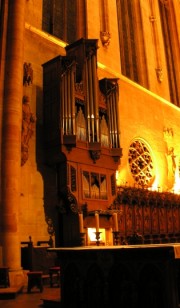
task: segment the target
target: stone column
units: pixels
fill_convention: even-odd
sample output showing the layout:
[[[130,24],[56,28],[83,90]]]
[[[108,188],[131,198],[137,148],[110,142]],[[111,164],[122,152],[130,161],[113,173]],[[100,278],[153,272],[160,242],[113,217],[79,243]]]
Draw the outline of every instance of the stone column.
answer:
[[[20,242],[19,237],[18,216],[20,197],[21,144],[21,134],[22,112],[23,80],[23,64],[24,26],[24,18],[25,0],[10,0],[9,2],[6,53],[5,65],[4,88],[3,116],[2,133],[2,199],[1,209],[2,213],[2,219],[1,228],[3,243],[3,247],[2,251],[3,257],[3,265],[9,267],[10,271],[10,282],[12,286],[21,284],[23,278],[21,266]]]

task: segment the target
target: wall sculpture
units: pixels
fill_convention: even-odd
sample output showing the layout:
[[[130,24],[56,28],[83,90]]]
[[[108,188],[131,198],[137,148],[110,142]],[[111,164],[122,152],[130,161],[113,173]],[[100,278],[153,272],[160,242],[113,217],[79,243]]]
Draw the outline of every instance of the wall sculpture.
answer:
[[[21,144],[21,166],[23,166],[27,160],[28,158],[29,141],[34,132],[35,124],[36,120],[35,117],[31,111],[31,109],[29,103],[29,97],[27,96],[23,96],[22,107],[22,125]]]

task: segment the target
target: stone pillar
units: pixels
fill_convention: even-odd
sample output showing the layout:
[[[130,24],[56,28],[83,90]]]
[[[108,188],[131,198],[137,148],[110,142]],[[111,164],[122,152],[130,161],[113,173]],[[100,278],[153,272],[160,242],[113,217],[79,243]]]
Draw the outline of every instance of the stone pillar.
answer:
[[[23,281],[23,276],[21,268],[20,240],[19,237],[18,216],[20,197],[21,144],[22,107],[23,85],[23,64],[24,26],[24,18],[25,0],[9,0],[7,33],[5,66],[4,87],[3,118],[2,131],[2,197],[1,201],[2,221],[1,225],[2,239],[2,243],[3,265],[9,267],[10,271],[10,282],[11,286],[20,285]]]

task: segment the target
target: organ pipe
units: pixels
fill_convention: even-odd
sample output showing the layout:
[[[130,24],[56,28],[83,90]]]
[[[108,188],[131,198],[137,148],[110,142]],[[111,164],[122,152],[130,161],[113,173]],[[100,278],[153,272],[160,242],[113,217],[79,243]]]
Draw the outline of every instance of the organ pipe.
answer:
[[[67,120],[68,116],[67,103],[67,77],[65,73],[64,78],[64,102],[65,112],[64,116],[65,120],[65,129],[64,134],[65,134],[69,133],[67,131]]]
[[[113,113],[114,127],[114,141],[115,139],[114,147],[117,148],[117,143],[118,145],[117,138],[117,122],[116,113],[117,115],[116,105],[115,92],[113,89],[112,96]]]
[[[90,137],[91,139],[90,134],[91,130],[90,121],[90,108],[89,93],[88,89],[89,89],[88,73],[88,65],[87,63],[88,59],[86,59],[85,66],[85,70],[86,86],[86,92],[87,108],[87,118],[88,124],[87,122],[88,126],[88,142],[92,141],[91,140]]]
[[[112,126],[111,113],[110,98],[108,95],[107,100],[107,108],[109,123],[109,136],[111,148],[113,146],[112,133]]]
[[[75,96],[74,91],[75,93],[74,86],[75,83],[74,78],[74,67],[72,64],[71,67],[66,70],[62,76],[61,79],[61,104],[62,122],[63,134],[68,135],[75,134]]]
[[[72,115],[71,113],[72,121],[72,134],[76,134],[75,121],[75,92],[74,94],[75,90],[75,72],[74,67],[72,67],[71,72],[71,105]]]
[[[116,111],[117,125],[117,139],[118,143],[117,146],[119,149],[120,145],[120,140],[119,125],[119,119],[118,104],[118,99],[119,101],[118,92],[118,86],[116,86],[115,98],[116,100]]]
[[[114,132],[115,128],[114,127],[114,116],[113,107],[112,96],[112,92],[109,98],[110,100],[110,112],[111,118],[110,118],[112,130],[111,129],[112,141],[112,147],[116,146],[115,145]]]
[[[69,71],[67,71],[66,78],[66,85],[67,101],[67,135],[70,134],[70,122],[69,124],[70,118],[70,94],[69,96],[70,92],[70,80]]]
[[[65,130],[64,125],[64,80],[62,76],[61,78],[60,90],[61,96],[61,112],[62,118],[61,116],[62,125],[63,135],[64,133],[64,128]]]
[[[92,75],[91,62],[91,58],[89,58],[88,61],[88,77],[89,85],[89,89],[88,93],[89,93],[90,111],[90,126],[92,135],[91,139],[94,143],[95,139],[94,132],[94,112],[93,95],[93,88]]]
[[[94,125],[95,123],[95,128],[97,139],[96,141],[99,142],[99,114],[98,101],[97,84],[96,66],[96,58],[94,54],[92,57],[92,70],[93,86],[93,91],[94,89],[93,94],[94,94],[93,97],[94,113],[95,121]]]
[[[113,88],[115,89],[112,89],[110,94],[108,95],[107,100],[108,113],[109,123],[110,137],[111,147],[116,148],[120,147],[119,146],[119,130],[118,126],[119,124],[117,108],[117,99],[118,101],[117,92],[117,88]]]

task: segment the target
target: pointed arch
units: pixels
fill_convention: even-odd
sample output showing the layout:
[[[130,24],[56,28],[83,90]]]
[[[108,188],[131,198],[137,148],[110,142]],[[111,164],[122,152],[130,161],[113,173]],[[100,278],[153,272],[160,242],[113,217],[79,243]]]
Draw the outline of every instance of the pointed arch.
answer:
[[[59,38],[68,43],[72,43],[82,37],[86,38],[86,4],[85,0],[43,0],[43,18],[42,29],[47,32]]]

